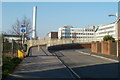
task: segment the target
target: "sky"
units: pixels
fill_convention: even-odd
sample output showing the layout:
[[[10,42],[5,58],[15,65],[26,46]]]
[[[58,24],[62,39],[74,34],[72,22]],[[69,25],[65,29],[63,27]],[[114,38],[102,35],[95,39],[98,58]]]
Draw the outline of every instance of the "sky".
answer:
[[[92,25],[107,24],[115,22],[116,17],[108,17],[109,14],[116,14],[117,11],[118,13],[118,3],[116,2],[2,2],[2,27],[4,32],[11,30],[11,26],[16,23],[16,21],[17,19],[22,20],[24,17],[25,16],[31,20],[32,23],[32,16],[33,6],[37,6],[37,26],[36,24],[37,30],[37,36],[42,37],[46,36],[47,34],[48,33],[52,31],[57,31],[58,29],[59,28],[68,25],[75,27],[82,28],[89,28],[90,25]]]

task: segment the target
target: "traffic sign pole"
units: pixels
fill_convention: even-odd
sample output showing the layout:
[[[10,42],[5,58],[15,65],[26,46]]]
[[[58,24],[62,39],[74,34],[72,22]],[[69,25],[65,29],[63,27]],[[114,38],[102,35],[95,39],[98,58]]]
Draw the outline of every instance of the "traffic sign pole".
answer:
[[[26,30],[26,26],[27,25],[23,24],[22,23],[20,31],[22,35],[22,47],[24,47],[24,41]]]

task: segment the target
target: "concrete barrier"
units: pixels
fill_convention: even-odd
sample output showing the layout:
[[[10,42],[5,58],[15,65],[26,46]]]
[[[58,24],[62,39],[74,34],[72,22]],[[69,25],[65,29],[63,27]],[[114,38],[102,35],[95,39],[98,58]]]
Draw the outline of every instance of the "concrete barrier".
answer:
[[[29,48],[31,48],[33,46],[42,45],[46,45],[47,50],[49,47],[49,49],[52,48],[51,49],[55,47],[53,46],[56,46],[58,47],[55,49],[59,48],[58,49],[62,48],[60,49],[66,48],[64,49],[68,48],[66,49],[70,48],[68,49],[73,48],[87,47],[91,47],[89,44],[89,42],[90,44],[92,40],[77,40],[65,39],[59,40],[61,39],[54,39],[50,40],[29,40],[26,42],[24,43],[27,44],[27,51],[25,52],[25,56],[28,56],[29,52]],[[78,44],[77,46],[73,45],[71,45],[75,47],[67,46],[67,44],[77,44],[77,43],[80,44],[82,44],[78,46]],[[61,46],[63,47],[59,46],[56,45],[63,45],[66,44],[66,45],[65,47]],[[87,44],[89,45],[82,45],[83,44]],[[52,46],[53,47],[51,47],[51,46]]]

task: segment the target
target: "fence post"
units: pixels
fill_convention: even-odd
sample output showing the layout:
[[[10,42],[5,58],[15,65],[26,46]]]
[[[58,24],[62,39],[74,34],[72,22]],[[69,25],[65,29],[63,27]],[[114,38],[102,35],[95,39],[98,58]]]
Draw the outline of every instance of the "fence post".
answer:
[[[120,47],[119,43],[120,43],[118,39],[117,42],[117,46],[116,44],[117,48],[117,56],[119,59],[120,53],[119,51],[120,51],[119,47],[120,49],[119,45]]]
[[[14,57],[14,42],[12,38],[12,57]]]
[[[0,45],[1,43],[0,48],[0,80],[2,77],[2,57],[3,45],[3,35],[0,35]]]

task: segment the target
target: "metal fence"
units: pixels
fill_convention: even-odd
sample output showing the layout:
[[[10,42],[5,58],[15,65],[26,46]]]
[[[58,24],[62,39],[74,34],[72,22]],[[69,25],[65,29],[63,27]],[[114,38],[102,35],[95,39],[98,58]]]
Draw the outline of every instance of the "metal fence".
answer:
[[[2,56],[5,57],[13,57],[11,58],[17,57],[17,53],[18,49],[22,49],[22,46],[20,42],[13,40],[11,42],[7,39],[4,39],[3,37],[3,47]]]

